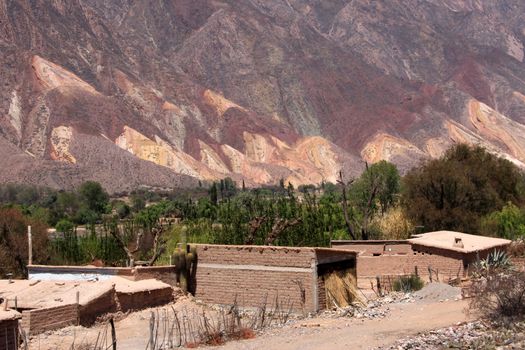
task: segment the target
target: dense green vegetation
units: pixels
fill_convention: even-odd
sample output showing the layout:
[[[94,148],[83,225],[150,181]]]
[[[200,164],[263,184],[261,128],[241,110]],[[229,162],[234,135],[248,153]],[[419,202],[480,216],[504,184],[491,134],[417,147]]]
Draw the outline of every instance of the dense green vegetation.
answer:
[[[24,274],[26,225],[30,224],[37,228],[37,263],[72,264],[101,263],[123,265],[132,260],[150,264],[168,262],[175,247],[180,241],[226,244],[255,244],[301,246],[328,246],[331,239],[406,239],[417,227],[422,232],[445,229],[511,238],[522,237],[525,233],[525,185],[523,172],[508,161],[497,157],[478,147],[459,145],[449,150],[442,158],[425,162],[402,178],[394,165],[384,161],[371,165],[356,179],[346,179],[343,173],[337,183],[301,186],[297,189],[281,180],[277,186],[248,189],[242,183],[240,188],[229,178],[192,189],[157,192],[142,190],[110,197],[97,182],[86,182],[75,191],[56,191],[44,188],[8,184],[0,186],[0,201],[3,205],[0,238],[0,264],[5,262],[4,275],[9,270]],[[54,227],[57,233],[47,236],[45,227]]]

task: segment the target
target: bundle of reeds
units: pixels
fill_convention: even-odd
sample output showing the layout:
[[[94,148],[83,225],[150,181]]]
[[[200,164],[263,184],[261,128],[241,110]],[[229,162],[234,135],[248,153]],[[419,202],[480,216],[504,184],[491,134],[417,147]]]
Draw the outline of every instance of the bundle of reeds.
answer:
[[[350,269],[345,270],[337,270],[324,275],[324,283],[325,283],[327,307],[331,308],[335,307],[342,308],[349,306],[355,302],[363,303],[358,293],[356,278]]]

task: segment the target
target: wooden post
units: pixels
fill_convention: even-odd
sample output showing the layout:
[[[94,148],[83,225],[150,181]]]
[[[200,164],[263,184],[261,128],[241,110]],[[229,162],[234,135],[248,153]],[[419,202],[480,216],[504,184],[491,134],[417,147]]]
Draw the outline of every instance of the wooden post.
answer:
[[[8,301],[10,301],[6,298],[4,302],[4,311],[7,311],[8,305]]]
[[[416,264],[415,269],[415,276],[419,277],[417,276],[419,276],[418,271],[418,267]]]
[[[155,348],[154,330],[155,324],[155,315],[152,311],[150,317],[150,319],[149,332],[150,330],[149,343],[149,348],[150,350],[154,350]]]
[[[111,329],[112,345],[112,349],[115,350],[117,349],[117,344],[116,333],[114,323],[114,321],[112,317],[109,322],[110,322]]]
[[[80,325],[80,314],[79,295],[80,292],[78,291],[76,291],[76,297],[77,313],[77,326]]]
[[[431,283],[433,282],[432,277],[432,270],[430,266],[428,266],[429,278],[429,279]]]
[[[28,226],[27,232],[28,236],[28,265],[32,265],[32,239],[31,226]]]
[[[382,296],[381,286],[380,277],[378,276],[376,276],[377,287],[379,295]]]
[[[19,311],[18,310],[17,304],[18,306],[17,301],[17,297],[16,295],[14,301],[15,311]]]

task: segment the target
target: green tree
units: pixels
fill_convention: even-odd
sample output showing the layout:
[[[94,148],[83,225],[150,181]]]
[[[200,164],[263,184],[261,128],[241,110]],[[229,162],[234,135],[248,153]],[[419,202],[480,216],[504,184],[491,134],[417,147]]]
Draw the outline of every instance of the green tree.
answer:
[[[86,205],[88,209],[98,214],[106,213],[109,201],[109,196],[103,188],[98,182],[92,181],[87,181],[80,186],[79,193],[82,202]]]
[[[487,215],[481,222],[481,233],[492,236],[493,235],[509,239],[514,239],[525,236],[525,212],[512,203],[510,202],[500,210]]]
[[[416,225],[423,225],[426,231],[445,229],[476,233],[480,231],[480,218],[494,211],[500,210],[507,201],[519,205],[523,202],[524,177],[520,170],[510,162],[489,153],[481,147],[470,147],[466,145],[457,145],[448,150],[442,158],[429,161],[418,167],[413,169],[404,177],[403,186],[403,203],[409,218]]]
[[[213,205],[217,205],[218,199],[217,187],[217,183],[215,181],[210,188],[209,192],[210,196],[210,200]]]
[[[369,228],[370,223],[378,212],[384,214],[388,209],[394,205],[400,190],[400,175],[395,165],[384,160],[369,166],[367,165],[365,170],[358,179],[354,182],[350,188],[350,198],[354,207],[355,219],[360,223],[362,239],[368,239],[370,235]]]

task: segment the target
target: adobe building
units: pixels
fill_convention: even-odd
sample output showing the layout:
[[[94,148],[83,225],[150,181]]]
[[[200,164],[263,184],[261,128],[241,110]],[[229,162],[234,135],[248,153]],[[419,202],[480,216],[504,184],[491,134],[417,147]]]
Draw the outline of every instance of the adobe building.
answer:
[[[111,312],[124,312],[167,304],[174,300],[173,287],[156,279],[132,280],[118,276],[103,280],[69,280],[69,273],[78,273],[78,268],[61,275],[67,267],[57,267],[56,271],[51,267],[46,267],[46,271],[57,272],[46,275],[42,273],[34,273],[39,279],[34,278],[27,280],[0,280],[0,309],[16,309],[21,317],[20,324],[26,333],[31,336],[48,331],[79,324],[86,326],[91,325],[98,317]]]
[[[9,310],[6,311],[2,310],[0,312],[0,350],[17,350],[19,343],[19,329],[18,324],[21,314],[15,311]]]
[[[284,247],[270,246],[241,246],[197,244],[198,259],[195,297],[207,303],[224,304],[232,304],[235,300],[240,306],[249,307],[259,307],[267,299],[268,307],[272,306],[277,297],[284,304],[296,311],[315,312],[326,308],[326,294],[324,282],[324,277],[334,271],[345,271],[353,276],[352,280],[355,285],[356,273],[356,256],[354,252],[327,248]]]
[[[332,241],[332,247],[339,249],[348,249],[357,253],[357,267],[358,287],[365,289],[371,288],[371,283],[375,283],[378,278],[411,274],[416,272],[426,281],[431,280],[445,282],[466,277],[472,269],[472,264],[479,259],[483,259],[490,253],[497,250],[505,250],[512,241],[509,240],[468,234],[450,231],[438,231],[415,235],[409,240],[382,240],[358,241],[344,240]]]

